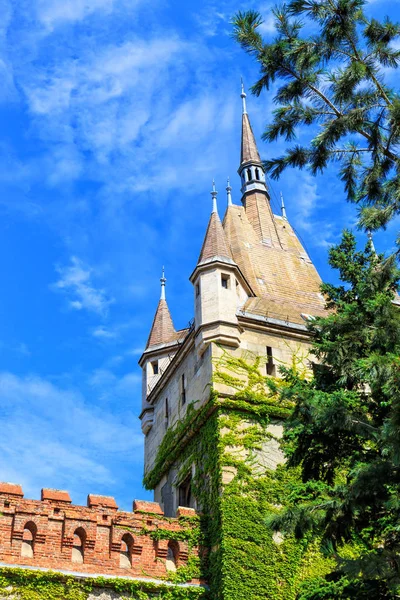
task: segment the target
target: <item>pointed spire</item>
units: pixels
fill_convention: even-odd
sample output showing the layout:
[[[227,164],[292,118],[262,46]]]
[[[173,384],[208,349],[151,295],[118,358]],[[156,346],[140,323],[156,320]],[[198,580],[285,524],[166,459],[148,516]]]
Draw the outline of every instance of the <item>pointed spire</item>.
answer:
[[[220,257],[231,260],[231,256],[226,239],[222,224],[218,214],[216,197],[218,193],[215,188],[215,183],[213,179],[213,188],[211,193],[213,201],[213,207],[200,255],[198,262],[199,264],[215,257]]]
[[[283,218],[283,219],[287,220],[286,210],[285,207],[284,200],[282,192],[280,192],[281,202],[281,214]]]
[[[243,114],[247,114],[246,101],[246,94],[244,89],[244,85],[243,78],[241,78],[241,89],[242,107],[242,112]]]
[[[215,180],[213,178],[211,196],[212,196],[213,204],[212,213],[218,213],[217,204],[217,197],[218,193],[216,190],[215,184]]]
[[[226,189],[227,193],[227,201],[228,207],[231,206],[232,206],[232,200],[231,193],[232,189],[230,185],[230,181],[229,176],[227,180],[227,185]]]
[[[163,300],[167,299],[166,298],[165,291],[166,280],[165,275],[164,265],[162,268],[162,276],[160,280],[161,284],[161,295],[160,299]]]
[[[371,230],[367,230],[367,236],[369,241],[370,247],[371,245],[371,249],[376,255],[376,251],[373,240],[373,236]]]
[[[240,162],[242,166],[245,163],[256,163],[261,166],[261,160],[258,151],[255,139],[247,112],[246,103],[246,94],[244,91],[244,85],[242,79],[242,90],[241,94],[242,102],[242,129],[241,152],[241,158]]]
[[[166,281],[164,267],[162,268],[162,276],[160,280],[161,284],[161,294],[151,329],[147,343],[146,348],[156,345],[168,343],[176,340],[176,333],[166,300],[165,291],[165,287]]]

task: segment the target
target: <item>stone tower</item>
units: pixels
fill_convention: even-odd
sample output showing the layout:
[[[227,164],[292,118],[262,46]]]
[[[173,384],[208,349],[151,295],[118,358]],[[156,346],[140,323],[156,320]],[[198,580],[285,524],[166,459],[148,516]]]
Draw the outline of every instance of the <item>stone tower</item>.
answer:
[[[222,223],[219,217],[215,184],[212,190],[212,211],[197,264],[190,277],[194,293],[194,322],[189,329],[178,331],[174,328],[165,296],[165,277],[161,278],[162,292],[146,348],[139,362],[143,370],[142,429],[145,436],[145,485],[154,491],[154,500],[160,503],[166,515],[174,515],[178,506],[193,507],[204,514],[204,534],[208,551],[204,567],[213,597],[228,600],[268,598],[275,600],[295,598],[298,583],[311,575],[307,565],[320,565],[320,558],[311,547],[299,547],[291,540],[273,538],[264,520],[283,504],[297,475],[282,473],[283,456],[278,445],[287,408],[275,404],[259,391],[268,377],[279,378],[278,365],[291,363],[294,355],[306,361],[311,339],[305,323],[310,316],[324,314],[324,300],[320,293],[320,277],[286,217],[284,207],[281,215],[273,214],[264,170],[246,108],[246,95],[242,86],[242,125],[239,173],[242,196],[240,205],[232,204],[229,180],[227,188],[227,208]]]

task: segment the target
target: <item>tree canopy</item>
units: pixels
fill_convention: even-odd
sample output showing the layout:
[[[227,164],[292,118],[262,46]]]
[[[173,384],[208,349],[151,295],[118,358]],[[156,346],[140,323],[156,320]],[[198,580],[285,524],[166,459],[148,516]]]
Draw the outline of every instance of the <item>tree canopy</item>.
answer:
[[[234,19],[234,36],[244,49],[256,59],[260,68],[260,77],[251,90],[257,95],[268,89],[276,82],[280,84],[273,98],[277,105],[272,123],[267,126],[263,136],[269,142],[281,137],[290,142],[297,138],[296,131],[299,126],[318,126],[317,131],[309,145],[296,144],[286,150],[283,156],[266,161],[266,168],[273,178],[278,178],[287,167],[307,168],[314,174],[324,171],[330,162],[339,162],[341,177],[349,200],[361,204],[361,225],[373,229],[385,225],[392,217],[400,212],[400,162],[398,153],[400,141],[400,98],[398,92],[386,84],[384,74],[387,69],[397,69],[400,62],[400,49],[396,48],[400,34],[400,26],[387,18],[381,21],[367,17],[364,10],[365,0],[290,0],[281,7],[274,9],[277,36],[270,44],[264,41],[258,29],[262,22],[260,14],[254,11],[238,12]]]

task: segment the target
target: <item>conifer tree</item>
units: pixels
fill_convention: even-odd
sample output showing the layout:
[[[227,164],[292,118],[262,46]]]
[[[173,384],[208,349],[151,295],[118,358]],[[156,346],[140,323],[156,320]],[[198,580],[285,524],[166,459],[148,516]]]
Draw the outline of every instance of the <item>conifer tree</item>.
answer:
[[[400,95],[385,83],[384,70],[388,68],[397,69],[400,62],[400,51],[396,47],[400,32],[400,26],[387,18],[383,21],[367,18],[364,9],[367,0],[288,0],[287,4],[275,9],[277,37],[270,44],[264,41],[258,29],[262,22],[260,14],[254,11],[240,12],[234,17],[234,35],[243,48],[258,61],[261,75],[252,89],[257,96],[277,81],[281,84],[273,98],[277,105],[272,123],[266,127],[263,137],[270,142],[282,136],[287,141],[295,140],[298,126],[317,126],[317,133],[308,145],[297,144],[287,150],[283,156],[266,161],[266,167],[273,178],[278,178],[287,166],[309,169],[314,174],[324,171],[330,162],[338,162],[348,199],[359,203],[362,208],[361,223],[368,228],[379,228],[400,212],[400,162],[398,153],[400,141]]]
[[[319,361],[313,364],[314,378],[306,381],[292,369],[282,369],[288,385],[280,388],[284,401],[293,400],[295,407],[285,426],[284,447],[289,465],[300,467],[303,482],[293,495],[293,504],[272,521],[272,528],[293,533],[298,537],[319,536],[323,549],[336,559],[337,568],[327,577],[313,582],[297,597],[302,600],[343,599],[392,599],[400,597],[400,313],[396,291],[400,276],[395,257],[385,258],[377,255],[369,242],[364,252],[357,252],[354,234],[345,231],[341,243],[330,250],[330,265],[339,271],[343,285],[323,284],[322,289],[331,312],[327,317],[314,319],[309,325],[314,337],[314,354]]]

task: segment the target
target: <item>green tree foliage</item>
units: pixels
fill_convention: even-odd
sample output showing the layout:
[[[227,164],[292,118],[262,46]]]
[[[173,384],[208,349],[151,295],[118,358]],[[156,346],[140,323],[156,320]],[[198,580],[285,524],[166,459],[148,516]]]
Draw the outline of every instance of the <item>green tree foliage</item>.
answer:
[[[288,149],[284,155],[266,162],[266,167],[273,178],[278,178],[287,166],[307,168],[314,174],[324,171],[330,162],[338,162],[348,198],[362,207],[362,224],[369,228],[379,228],[400,211],[400,163],[398,151],[400,140],[400,95],[385,83],[383,73],[386,68],[398,68],[400,61],[400,50],[395,50],[395,43],[400,34],[400,26],[387,18],[383,22],[367,18],[363,8],[367,0],[288,0],[287,4],[275,9],[277,36],[273,43],[266,43],[258,31],[263,19],[256,11],[240,12],[234,18],[234,36],[244,49],[256,59],[260,67],[260,78],[251,90],[257,95],[277,81],[281,84],[275,95],[276,108],[273,121],[267,128],[263,136],[266,141],[273,141],[280,137],[290,142],[296,138],[296,128],[302,125],[317,126],[317,133],[308,145],[296,145]]]
[[[272,527],[301,536],[314,534],[321,539],[324,550],[336,559],[337,568],[329,577],[315,581],[298,597],[304,600],[366,598],[377,599],[398,598],[400,593],[400,314],[396,293],[400,275],[394,257],[377,256],[369,243],[364,252],[358,252],[353,234],[345,232],[341,243],[330,251],[330,265],[339,271],[343,285],[324,284],[322,288],[332,312],[325,318],[317,318],[309,325],[315,336],[313,352],[319,360],[313,365],[314,377],[309,381],[299,377],[294,369],[283,369],[287,385],[279,388],[284,400],[295,402],[295,408],[286,424],[284,444],[289,466],[301,468],[303,484],[303,500],[295,503],[272,521]]]

